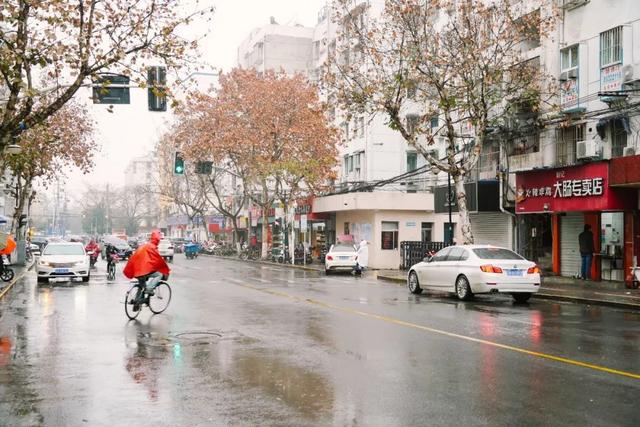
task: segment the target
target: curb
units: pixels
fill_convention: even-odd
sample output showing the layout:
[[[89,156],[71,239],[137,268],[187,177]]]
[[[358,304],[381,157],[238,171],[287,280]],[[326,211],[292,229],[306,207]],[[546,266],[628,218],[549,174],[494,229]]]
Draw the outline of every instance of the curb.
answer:
[[[27,272],[31,270],[35,264],[35,262],[33,262],[28,266],[23,270],[23,271],[19,273],[9,282],[7,286],[3,288],[0,292],[0,300],[4,298],[4,297],[8,292],[15,284],[16,283],[25,276]]]
[[[244,260],[234,257],[228,257],[217,255],[200,254],[209,257],[215,258],[234,261],[246,263],[250,263],[268,265],[284,267],[293,268],[307,271],[311,271],[321,273],[323,272],[323,270],[305,266],[301,265],[297,265],[281,263],[277,263],[269,261],[257,260]]]
[[[629,309],[640,310],[640,305],[638,304],[616,301],[612,301],[597,299],[593,299],[562,295],[549,294],[544,292],[539,292],[532,295],[532,298],[578,303],[585,304],[606,306],[618,308],[625,308]],[[401,278],[389,276],[379,275],[376,279],[383,281],[404,285],[407,281]]]

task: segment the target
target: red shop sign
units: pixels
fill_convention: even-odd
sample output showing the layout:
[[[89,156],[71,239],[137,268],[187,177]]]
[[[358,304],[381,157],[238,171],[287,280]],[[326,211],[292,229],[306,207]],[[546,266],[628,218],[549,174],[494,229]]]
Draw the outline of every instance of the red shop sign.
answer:
[[[637,192],[609,187],[609,162],[598,162],[583,165],[550,170],[540,170],[517,173],[516,178],[516,212],[520,213],[618,210],[633,209],[636,204]]]

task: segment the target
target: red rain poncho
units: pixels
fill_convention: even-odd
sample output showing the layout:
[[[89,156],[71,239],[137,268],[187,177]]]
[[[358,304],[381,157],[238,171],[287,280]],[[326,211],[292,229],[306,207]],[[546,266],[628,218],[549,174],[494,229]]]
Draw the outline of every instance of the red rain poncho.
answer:
[[[10,236],[8,236],[6,242],[6,247],[1,250],[0,249],[0,254],[3,255],[7,255],[11,254],[16,247],[16,243],[14,239]]]
[[[156,272],[160,272],[164,275],[169,276],[170,270],[166,262],[158,251],[157,246],[160,240],[160,233],[155,230],[152,234],[149,242],[138,249],[136,251],[129,259],[123,271],[124,275],[129,278],[135,278]]]

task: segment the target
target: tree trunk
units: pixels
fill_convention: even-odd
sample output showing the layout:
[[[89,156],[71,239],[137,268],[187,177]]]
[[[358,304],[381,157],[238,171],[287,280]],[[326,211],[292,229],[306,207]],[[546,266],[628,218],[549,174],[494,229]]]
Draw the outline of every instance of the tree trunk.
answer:
[[[238,237],[239,235],[237,220],[237,219],[236,215],[231,217],[233,230],[233,238],[235,246],[238,252],[239,254],[242,248]]]
[[[262,241],[261,258],[266,260],[268,257],[268,238],[267,240],[268,234],[268,209],[264,206],[261,207],[262,211]]]
[[[455,185],[456,195],[459,213],[459,225],[460,235],[462,238],[462,242],[456,242],[459,244],[474,244],[474,237],[471,228],[469,213],[467,205],[467,199],[464,184],[463,176],[459,174],[453,175]]]
[[[295,251],[293,231],[293,222],[289,220],[289,215],[290,207],[288,203],[284,203],[285,211],[285,217],[287,221],[287,226],[286,231],[288,235],[287,237],[288,241],[288,248],[291,264],[295,264]]]

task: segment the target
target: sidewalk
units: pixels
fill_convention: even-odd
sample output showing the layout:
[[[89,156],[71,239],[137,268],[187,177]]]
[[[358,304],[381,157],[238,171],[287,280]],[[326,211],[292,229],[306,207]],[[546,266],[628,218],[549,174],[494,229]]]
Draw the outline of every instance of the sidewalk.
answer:
[[[18,281],[34,266],[34,261],[32,263],[25,266],[12,265],[8,266],[13,269],[14,273],[14,278],[10,282],[6,282],[0,281],[0,301],[14,285]]]
[[[532,296],[535,298],[546,299],[618,307],[640,310],[640,289],[627,289],[622,282],[595,282],[556,276],[543,277],[540,291]],[[406,285],[406,272],[397,270],[378,270],[376,279]]]

